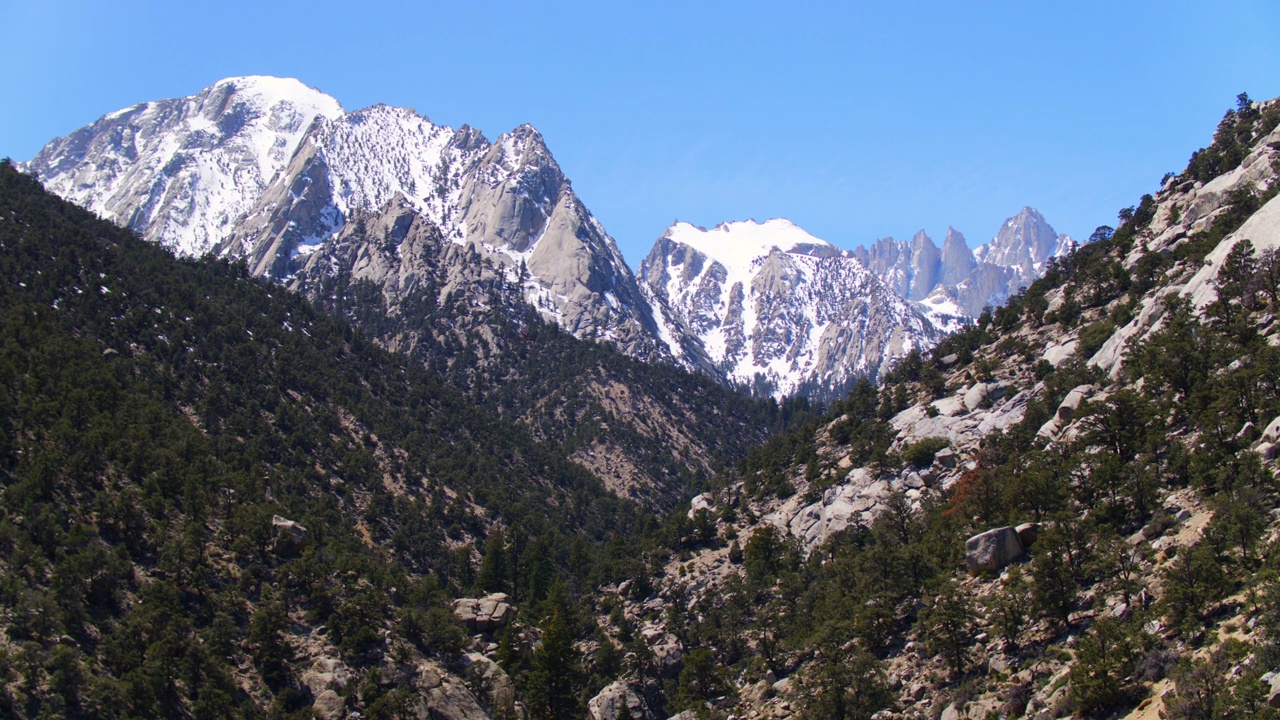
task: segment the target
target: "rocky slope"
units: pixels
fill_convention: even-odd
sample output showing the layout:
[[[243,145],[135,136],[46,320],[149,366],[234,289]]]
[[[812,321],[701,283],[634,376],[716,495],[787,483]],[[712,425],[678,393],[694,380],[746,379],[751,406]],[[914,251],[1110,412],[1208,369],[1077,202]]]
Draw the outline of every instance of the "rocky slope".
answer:
[[[689,485],[704,483],[718,469],[741,458],[751,446],[806,414],[804,401],[781,406],[730,391],[708,376],[686,372],[667,364],[647,364],[621,354],[607,345],[577,340],[541,317],[499,267],[483,259],[473,248],[451,242],[404,197],[396,197],[378,213],[361,213],[287,281],[290,287],[312,299],[322,309],[351,320],[383,346],[410,357],[437,372],[452,385],[560,448],[577,462],[595,472],[613,492],[664,509],[681,500]]]
[[[602,695],[600,706],[634,707],[629,717],[661,717],[677,709],[735,717],[1127,717],[1136,718],[1275,717],[1280,703],[1280,588],[1274,580],[1280,534],[1280,322],[1280,101],[1251,104],[1243,98],[1207,147],[1157,193],[1124,210],[1116,234],[1061,257],[1045,276],[969,329],[899,363],[879,388],[861,384],[823,420],[762,446],[673,522],[664,568],[650,579],[651,595],[627,583],[603,604],[620,643],[638,633],[655,661],[631,665]]]

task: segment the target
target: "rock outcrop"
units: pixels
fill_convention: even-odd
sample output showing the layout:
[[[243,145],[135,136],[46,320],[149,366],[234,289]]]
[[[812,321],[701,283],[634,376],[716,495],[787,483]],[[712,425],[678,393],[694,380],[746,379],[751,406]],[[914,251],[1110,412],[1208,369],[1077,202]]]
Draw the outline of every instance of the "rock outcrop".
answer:
[[[1022,556],[1024,549],[1018,531],[1011,527],[1000,527],[980,533],[968,539],[965,546],[967,568],[971,574],[992,573],[997,571]]]
[[[518,717],[517,693],[514,682],[498,663],[478,652],[469,652],[464,655],[463,660],[467,667],[467,676],[474,679],[482,700],[495,711],[495,715],[506,717]]]
[[[508,596],[504,593],[496,593],[480,598],[463,598],[453,601],[453,611],[456,617],[466,625],[472,632],[491,632],[504,626],[515,616],[515,609],[508,602]]]
[[[273,546],[276,553],[283,555],[290,555],[295,554],[301,549],[307,538],[307,528],[296,522],[277,515],[273,515],[271,524],[274,537]]]

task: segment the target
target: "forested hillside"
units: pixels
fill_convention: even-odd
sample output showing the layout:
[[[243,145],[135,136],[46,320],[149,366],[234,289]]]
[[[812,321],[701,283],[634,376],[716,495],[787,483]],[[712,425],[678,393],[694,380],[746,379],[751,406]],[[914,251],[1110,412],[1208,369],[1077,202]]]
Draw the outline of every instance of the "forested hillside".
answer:
[[[315,662],[346,673],[339,704],[368,718],[430,712],[442,717],[476,717],[481,708],[458,676],[468,638],[446,603],[470,590],[505,589],[530,626],[564,615],[591,587],[634,574],[635,558],[626,545],[648,522],[636,506],[609,493],[597,478],[513,424],[481,409],[420,366],[383,351],[344,323],[325,316],[282,287],[249,279],[242,264],[177,260],[168,252],[52,196],[5,161],[0,175],[0,426],[0,707],[16,717],[211,717],[306,716],[317,696],[302,679]],[[545,674],[521,686],[540,717],[578,702],[547,695]],[[530,649],[532,665],[551,661]]]

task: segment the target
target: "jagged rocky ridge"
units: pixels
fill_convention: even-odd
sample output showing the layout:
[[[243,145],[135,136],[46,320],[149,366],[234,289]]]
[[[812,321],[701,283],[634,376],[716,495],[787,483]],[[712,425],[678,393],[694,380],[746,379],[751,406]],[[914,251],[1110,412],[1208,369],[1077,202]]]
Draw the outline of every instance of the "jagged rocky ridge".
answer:
[[[1044,220],[1031,210],[1012,220],[982,258],[973,259],[958,232],[939,252],[921,235],[910,250],[890,239],[852,255],[811,237],[768,260],[768,246],[754,247],[761,257],[735,302],[732,287],[712,288],[719,271],[689,277],[701,288],[677,288],[673,281],[693,266],[670,267],[673,229],[658,240],[636,279],[604,229],[579,200],[536,129],[525,125],[490,142],[476,129],[439,127],[413,110],[380,105],[348,113],[333,99],[294,80],[246,76],[223,80],[191,97],[144,103],[111,114],[47,146],[23,169],[38,176],[49,189],[182,254],[244,258],[253,274],[313,289],[322,275],[351,272],[366,219],[395,215],[408,224],[418,214],[446,241],[432,246],[451,295],[463,294],[482,309],[496,284],[509,284],[508,301],[529,303],[543,316],[578,338],[604,341],[645,362],[673,363],[760,394],[836,398],[856,376],[875,376],[906,351],[930,344],[1041,271],[1046,257]],[[414,322],[396,303],[417,281],[412,266],[425,260],[392,254],[360,267],[357,276],[382,287],[386,310]],[[720,329],[711,328],[703,307],[715,304]],[[917,304],[925,319],[894,297],[894,293]],[[718,245],[735,257],[742,252],[729,241]],[[396,230],[377,241],[396,244]],[[858,270],[855,257],[874,272]],[[482,277],[481,286],[462,282]],[[467,266],[486,262],[486,271]]]
[[[1044,274],[1049,260],[1063,256],[1078,246],[1070,236],[1056,233],[1037,210],[1025,206],[1018,215],[1008,218],[991,241],[971,251],[963,234],[949,227],[941,251],[922,229],[908,242],[885,237],[868,247],[855,250],[856,256],[879,276],[885,279],[899,296],[918,303],[931,315],[976,318],[984,308],[997,306]]]
[[[841,397],[858,377],[878,377],[909,351],[930,348],[942,335],[975,320],[984,308],[997,305],[1044,273],[1050,260],[1076,247],[1069,237],[1054,233],[1037,210],[1025,208],[1007,220],[992,241],[971,252],[962,234],[950,228],[941,251],[922,230],[908,243],[885,238],[866,248],[844,251],[782,219],[725,223],[709,231],[683,222],[668,228],[639,267],[640,283],[652,306],[664,341],[679,361],[760,393],[780,395],[800,393],[826,400]]]

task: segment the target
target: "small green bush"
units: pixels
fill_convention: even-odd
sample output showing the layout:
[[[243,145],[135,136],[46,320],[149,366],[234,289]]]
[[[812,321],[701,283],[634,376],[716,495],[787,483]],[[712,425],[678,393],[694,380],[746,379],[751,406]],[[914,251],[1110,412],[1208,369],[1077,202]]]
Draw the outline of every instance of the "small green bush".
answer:
[[[949,446],[949,441],[942,437],[926,437],[911,444],[903,452],[902,457],[904,462],[916,468],[925,468],[932,464],[937,453],[943,449]]]

